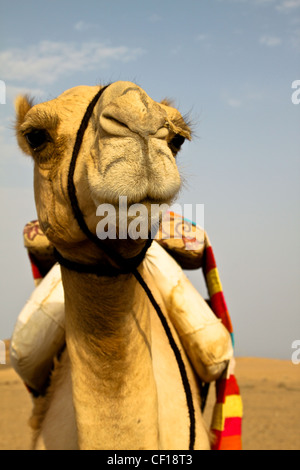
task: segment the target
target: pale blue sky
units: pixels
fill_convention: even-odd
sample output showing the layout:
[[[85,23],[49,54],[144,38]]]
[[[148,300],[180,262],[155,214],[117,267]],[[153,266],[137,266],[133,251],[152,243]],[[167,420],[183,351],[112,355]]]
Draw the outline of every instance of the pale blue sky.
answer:
[[[292,82],[300,79],[300,0],[210,0],[92,1],[63,0],[39,1],[0,0],[0,77],[7,85],[6,105],[0,104],[0,204],[1,214],[0,251],[1,255],[0,292],[2,305],[0,317],[0,339],[10,336],[18,314],[33,288],[29,264],[22,242],[22,229],[26,222],[35,218],[32,187],[32,164],[17,148],[12,130],[14,97],[20,92],[30,92],[42,101],[52,98],[66,89],[81,84],[105,83],[121,79],[134,81],[144,88],[153,99],[172,98],[183,113],[189,113],[194,122],[195,139],[186,145],[179,158],[179,164],[186,183],[178,201],[184,203],[205,204],[205,227],[212,241],[236,335],[236,354],[240,356],[260,356],[290,359],[292,342],[300,337],[300,236],[300,184],[300,152],[299,143],[300,105],[292,105]],[[201,271],[189,275],[202,292]]]

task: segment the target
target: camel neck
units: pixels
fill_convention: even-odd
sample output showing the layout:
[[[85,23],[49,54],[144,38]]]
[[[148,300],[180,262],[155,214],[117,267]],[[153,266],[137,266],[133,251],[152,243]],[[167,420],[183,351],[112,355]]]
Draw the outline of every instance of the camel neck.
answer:
[[[65,294],[66,315],[67,327],[70,326],[71,331],[79,334],[81,340],[91,341],[92,337],[97,342],[104,343],[111,338],[123,333],[130,319],[130,314],[132,307],[134,294],[136,289],[136,282],[132,274],[122,275],[115,277],[107,277],[75,272],[62,267],[62,277]]]
[[[90,448],[133,449],[139,442],[139,448],[157,448],[158,444],[157,426],[158,416],[157,395],[152,365],[151,350],[150,307],[148,300],[133,275],[124,275],[113,278],[107,278],[73,272],[62,267],[62,276],[65,293],[66,317],[66,339],[72,367],[73,399],[75,408],[80,448]],[[93,443],[89,431],[93,425],[98,431],[93,433]],[[131,429],[135,429],[134,437]]]

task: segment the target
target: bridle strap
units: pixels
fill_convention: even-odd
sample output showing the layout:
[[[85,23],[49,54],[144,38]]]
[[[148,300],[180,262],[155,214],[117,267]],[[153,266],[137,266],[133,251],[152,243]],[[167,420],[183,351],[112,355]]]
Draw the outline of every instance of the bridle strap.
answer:
[[[78,200],[76,194],[76,189],[74,181],[74,176],[77,159],[83,140],[85,132],[87,128],[94,109],[96,105],[103,93],[108,88],[109,84],[99,90],[87,107],[86,111],[80,125],[79,129],[78,129],[70,163],[68,175],[68,193],[74,216],[80,228],[90,241],[91,241],[104,251],[122,270],[126,271],[125,262],[122,257],[108,246],[94,234],[89,230],[79,206]]]
[[[136,257],[129,259],[125,259],[101,240],[97,236],[90,231],[86,223],[78,202],[74,180],[74,176],[77,159],[83,140],[87,128],[94,109],[100,98],[109,85],[100,89],[89,104],[84,115],[77,133],[68,173],[68,194],[74,216],[80,228],[87,238],[105,252],[109,257],[118,267],[106,267],[99,265],[86,265],[67,260],[56,251],[56,256],[60,263],[66,267],[81,272],[95,274],[99,276],[105,275],[110,276],[115,276],[119,274],[124,274],[131,273],[143,260],[148,249],[153,241],[149,237],[146,244],[143,249]]]
[[[130,259],[125,259],[107,245],[89,230],[79,206],[74,180],[74,176],[77,159],[83,140],[85,132],[87,128],[94,109],[103,92],[108,88],[109,85],[100,89],[89,104],[87,108],[77,133],[68,174],[68,193],[74,216],[80,228],[90,241],[100,248],[117,264],[118,268],[96,265],[86,265],[65,259],[56,249],[55,252],[56,258],[60,264],[68,269],[82,273],[94,274],[98,276],[114,276],[132,273],[145,292],[158,315],[169,341],[177,362],[185,392],[190,421],[189,450],[194,450],[196,431],[195,413],[192,394],[184,362],[180,350],[177,345],[167,321],[161,309],[137,268],[145,257],[146,253],[152,242],[150,237],[139,255]]]
[[[128,259],[123,259],[125,264],[121,267],[115,267],[110,265],[98,264],[85,264],[70,260],[64,257],[54,248],[54,255],[58,263],[63,266],[70,270],[80,273],[93,274],[99,277],[104,276],[111,277],[115,277],[119,275],[126,274],[134,273],[134,271],[142,262],[153,240],[149,238],[146,243],[141,252],[135,257]],[[101,248],[107,255],[106,246]],[[110,253],[108,257],[113,258]]]

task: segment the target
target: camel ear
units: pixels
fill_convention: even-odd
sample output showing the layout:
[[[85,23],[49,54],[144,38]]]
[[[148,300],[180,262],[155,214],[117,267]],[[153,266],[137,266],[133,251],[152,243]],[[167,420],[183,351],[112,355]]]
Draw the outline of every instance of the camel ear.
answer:
[[[20,95],[16,98],[15,103],[16,118],[17,120],[16,125],[19,126],[23,123],[26,115],[33,105],[33,99],[31,98],[27,95],[21,96],[23,95]]]
[[[17,140],[20,147],[24,152],[30,155],[30,153],[28,147],[25,142],[24,138],[21,132],[20,133],[20,128],[23,123],[28,112],[32,107],[33,105],[33,99],[26,95],[22,96],[21,95],[16,98],[15,103],[16,118],[15,125]]]
[[[172,107],[176,106],[174,105],[174,101],[171,99],[166,97],[165,99],[164,97],[163,101],[162,99],[160,103],[165,106]]]

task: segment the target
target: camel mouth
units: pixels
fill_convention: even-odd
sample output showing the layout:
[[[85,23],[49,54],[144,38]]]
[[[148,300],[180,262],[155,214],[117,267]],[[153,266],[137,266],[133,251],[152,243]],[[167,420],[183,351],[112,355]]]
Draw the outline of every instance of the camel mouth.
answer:
[[[113,239],[129,239],[136,240],[140,239],[147,240],[150,234],[153,239],[158,230],[160,224],[165,214],[171,210],[170,205],[164,200],[153,198],[147,198],[139,199],[139,202],[128,200],[127,196],[120,196],[118,205],[105,203],[99,205],[96,212],[96,216],[100,218],[97,224],[96,231],[98,238],[103,240],[108,238]]]
[[[164,168],[162,164],[158,171],[153,171],[146,168],[141,165],[131,165],[124,161],[119,165],[115,165],[108,174],[104,178],[94,173],[89,180],[89,188],[94,202],[97,207],[100,203],[118,204],[120,197],[127,197],[128,204],[159,204],[168,203],[174,199],[180,190],[182,182],[177,167],[170,167]],[[118,170],[123,167],[121,173],[123,177],[117,179]]]
[[[141,190],[137,191],[133,184],[133,189],[129,189],[120,192],[116,191],[112,187],[98,191],[97,188],[92,191],[92,196],[95,206],[98,207],[102,205],[110,205],[116,208],[120,207],[120,201],[126,201],[127,206],[144,206],[148,208],[152,206],[159,206],[172,204],[180,190],[181,184],[174,184],[171,186],[156,188],[155,193],[150,186],[148,189],[145,184]]]
[[[155,206],[168,205],[172,202],[175,196],[173,197],[168,198],[160,197],[154,197],[154,196],[150,194],[146,194],[145,196],[137,197],[126,195],[128,205],[130,206],[135,205],[139,205],[147,207]],[[119,199],[123,197],[119,196]]]

